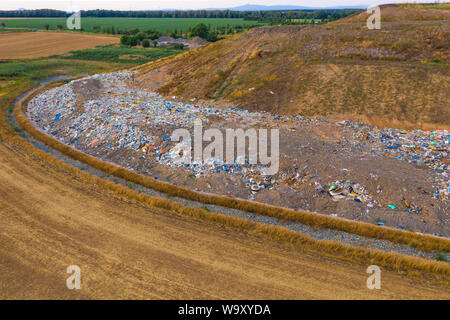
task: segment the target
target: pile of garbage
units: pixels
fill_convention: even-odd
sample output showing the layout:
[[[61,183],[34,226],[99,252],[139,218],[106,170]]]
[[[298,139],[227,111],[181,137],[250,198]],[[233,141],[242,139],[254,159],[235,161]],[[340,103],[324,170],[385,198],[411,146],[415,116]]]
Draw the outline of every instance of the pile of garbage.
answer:
[[[343,182],[337,181],[331,183],[328,189],[328,192],[335,202],[344,199],[353,200],[357,202],[361,202],[365,204],[369,207],[374,207],[375,201],[371,199],[364,187],[357,183],[348,180]]]
[[[131,89],[127,86],[127,82],[133,79],[135,72],[115,72],[107,74],[101,74],[76,80],[62,86],[54,88],[39,94],[31,100],[28,106],[28,117],[38,126],[61,141],[85,152],[102,151],[110,153],[136,152],[137,156],[152,157],[161,164],[175,168],[184,167],[197,177],[220,172],[239,174],[254,193],[266,187],[268,183],[258,182],[251,176],[258,176],[262,180],[262,166],[250,164],[246,158],[243,164],[226,164],[216,159],[207,159],[202,163],[182,163],[178,154],[173,154],[172,147],[176,144],[169,138],[175,128],[192,128],[196,119],[208,124],[210,118],[231,120],[236,119],[247,119],[252,126],[268,122],[260,119],[268,117],[272,119],[277,117],[266,112],[257,113],[238,108],[223,109],[212,106],[202,106],[167,100],[156,93]],[[91,81],[99,81],[101,85],[97,96],[80,100],[80,93],[75,92],[80,85],[90,86]]]
[[[434,185],[435,191],[433,195],[434,199],[449,200],[450,190],[450,132],[447,130],[440,130],[430,131],[414,130],[410,131],[388,128],[379,128],[356,122],[344,121],[337,124],[343,126],[349,130],[354,139],[354,144],[363,145],[370,145],[374,153],[382,154],[385,156],[395,158],[399,160],[418,165],[424,165],[431,169],[434,176]]]
[[[243,120],[248,127],[279,127],[295,133],[301,126],[307,127],[328,122],[324,119],[313,119],[299,115],[277,115],[266,112],[251,112],[238,108],[221,108],[210,105],[199,105],[168,100],[156,93],[132,88],[128,84],[133,81],[135,72],[127,71],[96,75],[76,80],[62,86],[40,93],[31,100],[28,106],[28,117],[44,131],[65,143],[71,145],[84,152],[98,156],[132,154],[132,159],[152,159],[158,163],[172,168],[184,168],[197,178],[216,173],[228,173],[238,175],[253,195],[264,189],[271,189],[284,182],[293,188],[304,182],[302,176],[298,174],[289,178],[278,175],[269,177],[263,175],[261,166],[248,163],[247,159],[241,164],[228,164],[216,159],[207,159],[202,163],[184,164],[172,149],[176,143],[169,138],[176,128],[192,128],[195,120],[201,120],[206,124],[212,121],[234,123]],[[371,155],[391,157],[414,164],[428,166],[433,178],[435,191],[432,197],[445,201],[449,201],[450,187],[450,173],[449,162],[450,136],[448,130],[424,131],[419,130],[409,131],[386,128],[381,129],[370,125],[349,121],[344,121],[337,123],[351,139],[339,144],[339,151],[353,157],[352,152],[346,152],[351,147],[362,147]],[[317,181],[309,181],[312,187],[325,196],[330,196],[334,201],[351,200],[363,203],[371,208],[375,203],[362,185],[348,180],[346,181],[335,181],[325,185]],[[412,207],[406,208],[412,212],[419,209]]]

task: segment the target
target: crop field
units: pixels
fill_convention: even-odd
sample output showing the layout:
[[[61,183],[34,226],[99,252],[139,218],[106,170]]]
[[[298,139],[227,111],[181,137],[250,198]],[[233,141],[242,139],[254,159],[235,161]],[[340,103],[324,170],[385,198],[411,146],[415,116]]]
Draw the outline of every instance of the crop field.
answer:
[[[92,48],[100,45],[104,45],[118,43],[118,37],[90,35],[76,33],[48,32],[14,32],[10,33],[0,33],[0,59],[27,59],[62,54],[72,50]]]
[[[81,26],[85,32],[99,32],[103,28],[114,27],[115,29],[128,30],[136,28],[140,29],[141,31],[154,30],[161,32],[167,32],[176,29],[183,32],[188,31],[189,27],[192,27],[201,22],[212,27],[236,26],[238,25],[243,26],[264,25],[264,23],[253,21],[247,21],[243,19],[198,18],[110,18],[82,17],[81,22]],[[49,24],[49,30],[56,30],[58,25],[62,25],[63,29],[67,29],[65,18],[17,18],[10,19],[1,17],[0,22],[4,22],[7,28],[27,28],[32,29],[45,30],[45,26]],[[100,27],[97,29],[93,27]]]

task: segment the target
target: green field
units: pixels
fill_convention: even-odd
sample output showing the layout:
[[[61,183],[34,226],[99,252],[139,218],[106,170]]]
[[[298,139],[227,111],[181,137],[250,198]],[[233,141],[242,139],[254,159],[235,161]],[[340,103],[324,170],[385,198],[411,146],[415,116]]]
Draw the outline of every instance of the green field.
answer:
[[[202,22],[209,25],[213,28],[217,27],[234,26],[240,25],[241,26],[264,25],[264,23],[253,21],[247,21],[243,19],[230,19],[208,18],[99,18],[91,17],[83,18],[82,16],[81,25],[84,31],[91,32],[95,32],[94,27],[106,28],[114,26],[115,29],[128,30],[136,28],[142,31],[146,31],[151,29],[164,33],[176,29],[184,32],[198,23]],[[30,19],[26,18],[22,19],[0,19],[0,23],[4,22],[7,28],[22,28],[37,29],[44,30],[47,23],[50,27],[49,30],[56,30],[58,25],[62,25],[64,29],[67,29],[65,18],[40,18]]]
[[[125,47],[121,46],[110,45],[106,46],[102,46],[92,49],[73,51],[68,55],[65,55],[60,58],[65,59],[86,60],[90,61],[99,61],[120,64],[130,66],[138,65],[183,52],[183,50],[162,47],[146,49]]]

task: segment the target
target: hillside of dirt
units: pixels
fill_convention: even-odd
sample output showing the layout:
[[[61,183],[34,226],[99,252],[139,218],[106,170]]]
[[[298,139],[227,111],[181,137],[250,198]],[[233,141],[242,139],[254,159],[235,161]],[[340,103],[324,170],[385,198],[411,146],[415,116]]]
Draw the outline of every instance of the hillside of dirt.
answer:
[[[450,124],[450,110],[448,106],[450,75],[449,71],[450,53],[450,24],[446,21],[424,20],[384,22],[380,30],[369,30],[364,23],[343,23],[349,20],[326,25],[265,27],[254,29],[247,33],[215,43],[174,58],[146,66],[136,78],[136,87],[155,90],[167,97],[176,96],[177,100],[212,102],[225,106],[233,105],[250,110],[267,111],[278,114],[297,114],[342,119],[358,120],[381,126],[388,126],[406,128],[439,129],[448,128]],[[396,7],[387,6],[385,10],[401,13],[405,10],[416,12],[435,12],[436,10]],[[437,10],[444,15],[441,19],[447,19],[448,10]]]

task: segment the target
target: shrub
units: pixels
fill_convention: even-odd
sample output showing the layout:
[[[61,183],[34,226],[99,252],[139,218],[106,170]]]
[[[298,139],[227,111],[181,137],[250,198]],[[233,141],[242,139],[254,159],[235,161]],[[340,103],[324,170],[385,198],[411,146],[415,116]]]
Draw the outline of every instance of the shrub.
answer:
[[[127,35],[123,35],[122,37],[121,35],[120,42],[123,45],[130,45],[131,41],[131,37]]]
[[[208,27],[203,23],[198,23],[197,25],[193,27],[191,34],[191,36],[195,37],[196,36],[200,37],[206,40],[208,38],[209,30],[208,32]]]
[[[138,45],[139,41],[139,40],[136,36],[132,36],[131,38],[130,36],[130,41],[129,45],[133,47],[137,45]]]
[[[146,48],[150,47],[150,43],[148,39],[144,39],[142,42],[142,46],[145,48]]]
[[[140,41],[142,41],[147,38],[147,36],[144,32],[140,32],[136,34],[137,39]]]
[[[150,40],[155,40],[159,38],[161,35],[161,33],[157,31],[153,30],[148,30],[146,32],[147,34],[147,38],[152,39]]]
[[[174,44],[172,47],[175,49],[180,49],[180,50],[184,49],[184,44],[180,43],[176,43],[178,44]]]
[[[216,32],[209,32],[207,37],[206,40],[210,42],[215,42],[219,40],[218,35]]]

